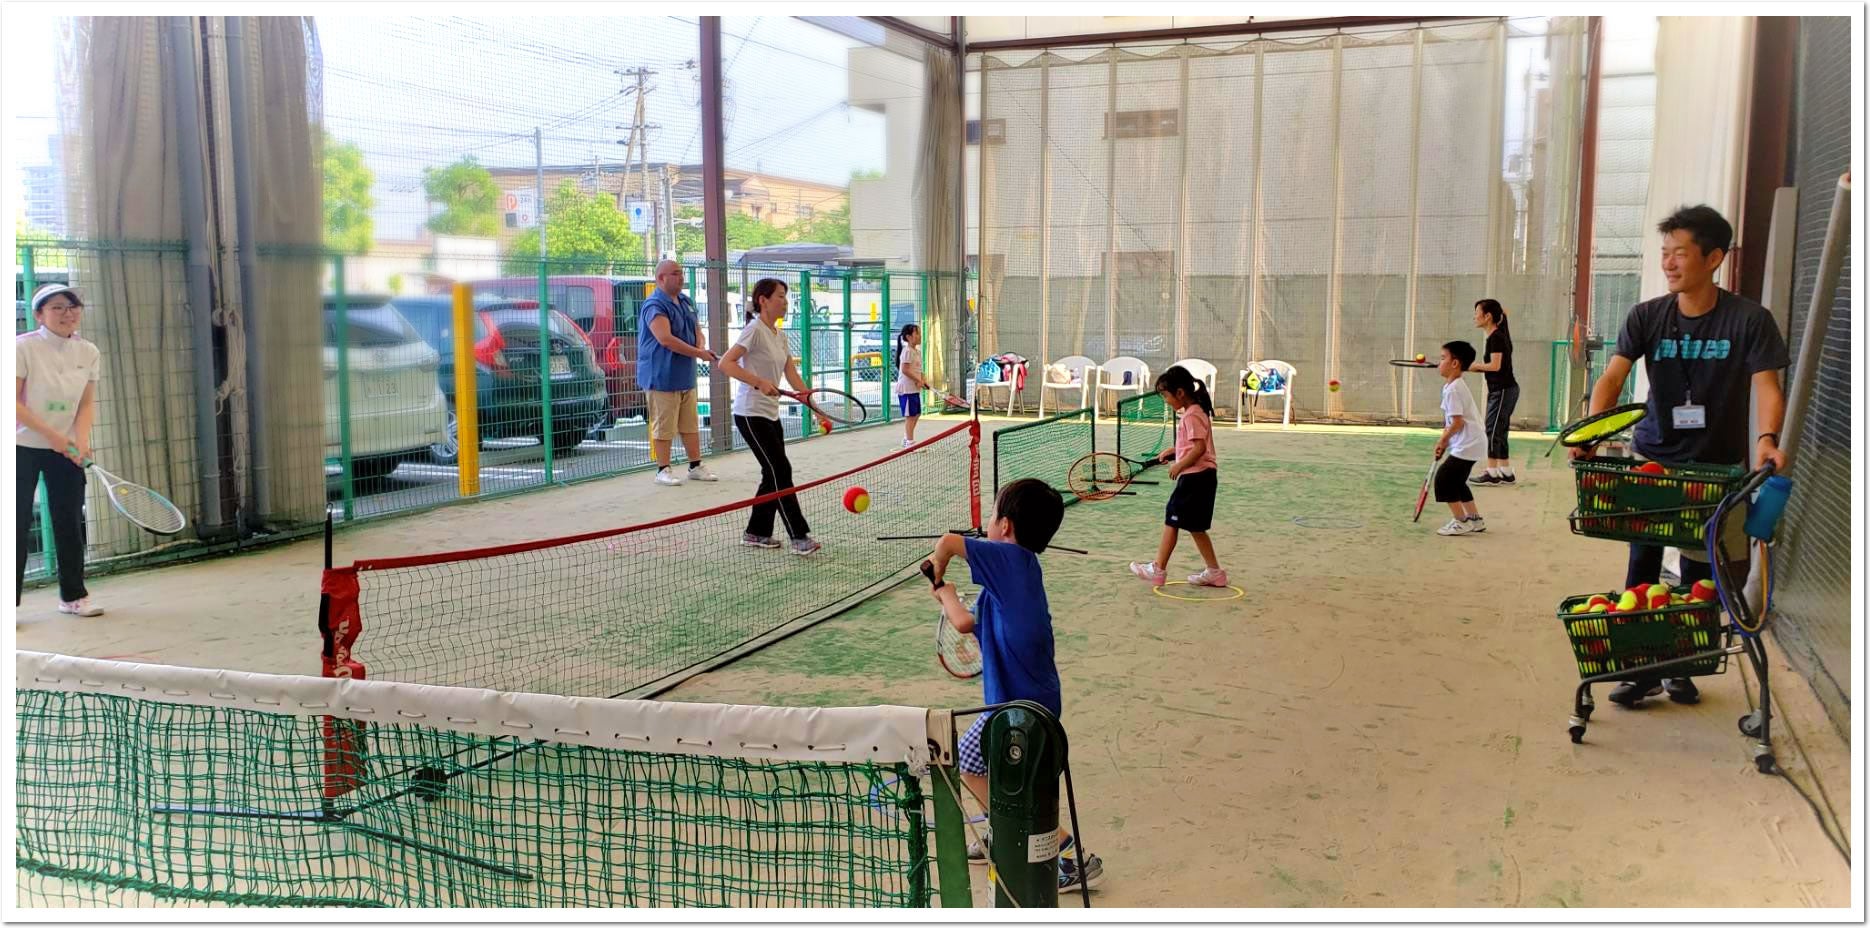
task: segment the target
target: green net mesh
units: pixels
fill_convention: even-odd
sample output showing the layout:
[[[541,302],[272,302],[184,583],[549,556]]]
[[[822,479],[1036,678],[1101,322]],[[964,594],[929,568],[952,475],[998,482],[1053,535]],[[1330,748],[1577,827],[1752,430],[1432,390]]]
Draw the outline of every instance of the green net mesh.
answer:
[[[1121,400],[1117,406],[1116,454],[1137,461],[1148,461],[1173,444],[1175,415],[1159,392],[1149,392]]]
[[[1096,451],[1096,431],[1092,408],[1082,408],[995,431],[993,436],[994,458],[994,494],[997,498],[1000,487],[1022,478],[1036,478],[1044,481],[1059,491],[1068,505],[1078,500],[1069,487],[1068,476],[1071,466],[1080,458]]]
[[[905,763],[775,761],[646,752],[474,734],[405,721],[367,724],[234,707],[186,705],[129,696],[32,688],[25,673],[18,691],[17,847],[21,906],[736,906],[926,906],[932,895],[922,787]],[[348,725],[358,735],[354,787],[329,800],[329,724]]]

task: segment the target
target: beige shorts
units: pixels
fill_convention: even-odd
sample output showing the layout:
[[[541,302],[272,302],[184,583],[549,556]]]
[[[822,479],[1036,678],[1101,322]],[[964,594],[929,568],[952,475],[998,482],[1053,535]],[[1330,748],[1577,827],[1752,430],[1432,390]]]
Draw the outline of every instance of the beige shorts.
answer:
[[[650,429],[650,437],[654,440],[670,441],[680,434],[695,434],[699,432],[696,389],[675,392],[647,391]]]

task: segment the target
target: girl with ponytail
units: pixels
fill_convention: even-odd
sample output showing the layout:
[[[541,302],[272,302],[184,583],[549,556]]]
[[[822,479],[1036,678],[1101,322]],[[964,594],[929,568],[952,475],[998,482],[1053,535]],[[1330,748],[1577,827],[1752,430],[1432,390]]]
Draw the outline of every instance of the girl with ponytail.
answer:
[[[895,343],[894,366],[898,373],[893,386],[904,423],[904,448],[914,445],[914,433],[921,411],[921,390],[931,388],[924,377],[920,357],[921,336],[919,326],[913,322],[902,326]]]
[[[1487,437],[1487,458],[1485,470],[1469,480],[1476,485],[1514,486],[1516,482],[1509,455],[1508,438],[1510,419],[1519,398],[1519,389],[1513,367],[1513,344],[1504,307],[1496,300],[1488,298],[1476,301],[1475,308],[1475,326],[1487,332],[1480,360],[1468,369],[1484,374],[1487,396],[1484,426]]]
[[[1209,533],[1218,485],[1217,468],[1212,432],[1212,401],[1204,382],[1183,367],[1171,366],[1156,379],[1155,389],[1178,413],[1174,447],[1163,452],[1158,461],[1171,462],[1169,475],[1176,482],[1165,511],[1165,526],[1154,562],[1129,564],[1132,574],[1156,587],[1166,583],[1166,568],[1177,542],[1179,531],[1188,531],[1204,561],[1205,569],[1187,578],[1190,585],[1228,587],[1227,575],[1218,562]]]

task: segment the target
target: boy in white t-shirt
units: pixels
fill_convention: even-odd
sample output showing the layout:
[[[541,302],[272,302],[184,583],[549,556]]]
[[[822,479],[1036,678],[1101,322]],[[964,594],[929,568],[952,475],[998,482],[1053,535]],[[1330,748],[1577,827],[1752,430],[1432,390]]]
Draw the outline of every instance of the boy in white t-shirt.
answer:
[[[1484,532],[1486,527],[1467,482],[1474,466],[1486,454],[1486,436],[1481,427],[1481,414],[1471,391],[1461,377],[1477,359],[1474,347],[1465,341],[1452,341],[1443,345],[1438,370],[1445,381],[1440,405],[1445,417],[1445,427],[1434,449],[1441,462],[1436,471],[1434,486],[1436,501],[1448,503],[1452,513],[1452,520],[1437,531],[1441,536],[1455,536]]]

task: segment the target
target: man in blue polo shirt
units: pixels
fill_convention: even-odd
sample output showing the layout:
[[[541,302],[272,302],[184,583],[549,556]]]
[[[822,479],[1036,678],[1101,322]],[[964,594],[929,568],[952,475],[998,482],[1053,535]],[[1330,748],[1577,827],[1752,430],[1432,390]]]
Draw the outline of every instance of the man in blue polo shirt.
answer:
[[[655,276],[656,288],[639,309],[639,338],[636,373],[637,381],[646,390],[652,457],[659,466],[654,482],[667,486],[680,486],[685,480],[671,470],[673,438],[680,433],[688,457],[688,478],[712,482],[719,478],[703,463],[697,409],[696,360],[716,361],[716,357],[708,348],[691,300],[683,293],[684,273],[681,264],[667,259],[657,265]]]

